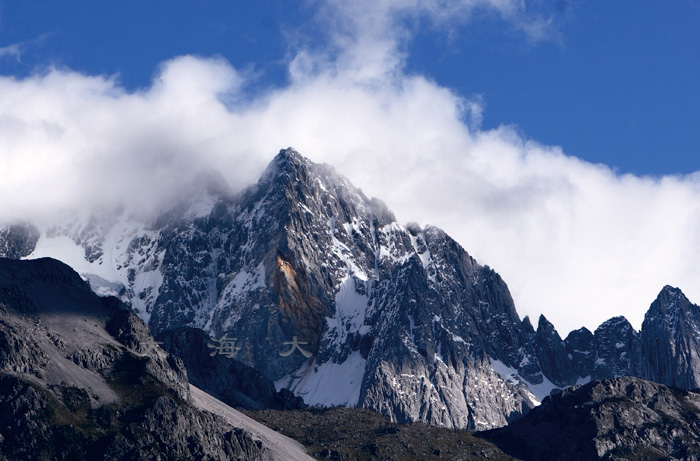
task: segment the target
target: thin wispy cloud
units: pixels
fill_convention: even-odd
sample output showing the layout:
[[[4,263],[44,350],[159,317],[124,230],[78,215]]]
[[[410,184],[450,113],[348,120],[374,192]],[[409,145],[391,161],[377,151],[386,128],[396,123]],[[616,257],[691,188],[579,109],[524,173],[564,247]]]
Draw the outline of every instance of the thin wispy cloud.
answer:
[[[547,17],[530,13],[517,1],[387,2],[328,2],[318,11],[316,27],[327,27],[328,46],[320,47],[299,41],[289,54],[290,84],[252,94],[246,93],[252,73],[233,68],[225,59],[185,56],[164,62],[150,87],[134,92],[125,91],[113,77],[93,76],[57,69],[24,79],[0,78],[0,163],[4,174],[0,186],[0,220],[46,218],[69,208],[108,208],[121,204],[144,213],[154,212],[188,190],[208,170],[215,167],[237,191],[254,181],[279,149],[290,145],[316,162],[328,162],[370,195],[384,199],[402,222],[415,221],[440,225],[480,261],[499,270],[510,287],[521,315],[544,313],[563,332],[584,325],[592,328],[613,315],[626,315],[638,328],[647,307],[664,284],[678,285],[696,302],[700,301],[700,265],[700,174],[657,178],[619,175],[606,166],[591,164],[567,155],[564,150],[525,139],[512,127],[484,130],[479,126],[484,100],[460,95],[424,76],[405,73],[406,53],[417,23],[428,21],[449,29],[467,23],[478,11],[493,15],[516,29]]]
[[[25,53],[28,48],[39,45],[52,35],[47,33],[40,36],[34,39],[12,44],[0,47],[0,59],[13,59],[18,62],[20,62],[23,54]]]
[[[8,46],[0,47],[0,59],[13,58],[19,61],[22,53],[22,44],[13,44]]]

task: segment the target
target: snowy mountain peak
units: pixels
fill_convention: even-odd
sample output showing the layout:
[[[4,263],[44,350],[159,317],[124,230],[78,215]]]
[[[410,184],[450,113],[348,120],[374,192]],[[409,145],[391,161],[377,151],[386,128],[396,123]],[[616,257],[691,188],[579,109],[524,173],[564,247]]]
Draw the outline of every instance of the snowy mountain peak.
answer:
[[[593,333],[581,329],[562,340],[552,324],[542,315],[535,332],[529,318],[520,320],[506,284],[495,271],[478,263],[454,240],[435,226],[401,225],[385,204],[376,198],[369,199],[329,165],[315,164],[289,147],[275,157],[258,181],[233,198],[219,175],[204,176],[186,200],[162,215],[139,221],[123,211],[109,215],[85,213],[69,223],[41,230],[36,242],[30,227],[0,231],[0,249],[13,249],[12,256],[52,256],[64,261],[82,275],[97,293],[119,295],[157,333],[185,326],[203,329],[213,341],[228,344],[237,359],[257,369],[281,387],[287,387],[313,405],[356,405],[379,410],[397,421],[419,421],[447,426],[485,429],[501,425],[543,399],[553,389],[631,371],[639,342],[635,330],[614,318]],[[666,286],[656,303],[686,305],[681,292]],[[695,322],[672,331],[690,334]]]
[[[515,369],[523,362],[524,337],[507,286],[495,272],[478,264],[452,239],[436,227],[402,226],[379,199],[369,199],[330,166],[315,164],[291,149],[282,150],[272,161],[259,181],[232,200],[205,187],[192,203],[155,219],[152,227],[130,222],[125,214],[109,224],[87,220],[66,234],[42,235],[35,255],[60,252],[88,279],[98,282],[101,289],[115,288],[156,333],[185,325],[204,329],[214,339],[235,338],[238,359],[256,368],[282,386],[288,386],[312,405],[358,405],[377,409],[399,421],[422,421],[456,427],[484,428],[505,424],[506,420],[531,405],[527,391],[518,383],[506,382],[492,369],[486,356]],[[199,197],[211,197],[213,201],[198,205]],[[438,389],[451,387],[449,395]]]
[[[291,147],[280,150],[279,152],[268,165],[261,177],[261,182],[266,182],[275,181],[278,176],[286,176],[288,179],[306,181],[307,177],[307,172],[314,164],[308,159],[304,157]]]
[[[285,149],[281,149],[271,162],[271,166],[274,165],[284,164],[301,165],[311,165],[312,163],[309,159],[303,156],[297,151],[293,147],[289,147]]]

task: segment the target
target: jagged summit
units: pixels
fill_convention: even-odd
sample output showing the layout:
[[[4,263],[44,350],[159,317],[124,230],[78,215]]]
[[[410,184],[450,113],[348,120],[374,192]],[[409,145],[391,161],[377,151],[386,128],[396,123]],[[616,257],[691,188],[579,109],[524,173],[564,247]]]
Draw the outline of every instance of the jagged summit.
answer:
[[[700,308],[689,301],[682,291],[678,288],[666,285],[661,291],[645,315],[644,325],[660,324],[672,332],[675,337],[693,336],[699,333],[696,328],[700,323]]]
[[[262,200],[284,209],[296,209],[309,206],[308,201],[322,200],[326,215],[343,211],[333,206],[333,202],[339,203],[356,215],[368,212],[376,216],[383,222],[394,222],[396,218],[382,201],[374,197],[370,199],[346,178],[336,172],[332,166],[325,164],[316,164],[290,147],[282,150],[271,161],[258,182],[245,190],[242,194],[241,202],[250,203]],[[350,215],[345,213],[344,219],[350,219]]]
[[[281,149],[268,165],[261,177],[260,182],[274,181],[275,176],[282,174],[294,179],[304,179],[306,170],[312,165],[311,161],[297,152],[297,151],[290,147],[286,149]]]
[[[690,302],[680,289],[667,285],[662,289],[657,298],[651,305],[645,317],[640,335],[638,349],[633,366],[633,373],[645,379],[655,380],[668,385],[688,389],[700,389],[700,307]]]
[[[544,374],[555,384],[560,387],[564,387],[568,385],[573,372],[572,367],[572,363],[565,344],[551,322],[548,321],[544,315],[540,315],[534,341],[534,348]]]
[[[683,295],[682,291],[678,287],[674,287],[670,285],[665,285],[662,289],[660,293],[660,295],[663,293],[668,293],[673,295],[677,295],[678,294]]]
[[[599,379],[615,376],[628,376],[632,374],[631,363],[636,353],[638,333],[625,317],[617,316],[604,322],[594,331],[595,345],[595,360],[593,364],[594,368],[592,378]]]
[[[668,312],[680,309],[685,311],[693,305],[679,288],[666,285],[662,289],[646,315],[651,316],[658,314],[656,313]]]
[[[275,164],[286,163],[300,165],[309,165],[313,163],[309,159],[302,155],[296,150],[292,146],[285,149],[281,149],[271,162],[271,164]]]

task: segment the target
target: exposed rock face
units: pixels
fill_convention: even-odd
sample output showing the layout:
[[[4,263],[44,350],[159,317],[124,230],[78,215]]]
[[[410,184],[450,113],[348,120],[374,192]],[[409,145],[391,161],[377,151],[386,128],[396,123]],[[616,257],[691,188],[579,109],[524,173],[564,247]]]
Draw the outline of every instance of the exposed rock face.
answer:
[[[566,386],[570,384],[571,377],[575,375],[572,358],[569,357],[569,352],[566,345],[557,332],[553,325],[542,315],[539,319],[538,326],[534,339],[533,346],[543,372],[553,383],[561,387]]]
[[[595,360],[594,353],[596,352],[595,337],[587,328],[582,328],[569,333],[564,342],[568,356],[571,362],[570,366],[571,372],[578,377],[589,377],[593,374],[593,370],[595,366]]]
[[[177,329],[163,332],[156,336],[164,349],[182,360],[187,371],[190,383],[232,406],[253,410],[268,409],[298,409],[304,407],[303,399],[295,396],[286,388],[277,393],[273,383],[258,371],[233,358],[220,354],[209,346],[213,341],[203,330],[187,327],[182,327]]]
[[[626,376],[633,376],[672,386],[690,390],[700,387],[700,308],[689,301],[679,289],[666,286],[648,310],[640,333],[636,332],[624,317],[614,317],[601,324],[593,334],[585,328],[572,331],[563,342],[552,325],[542,317],[535,333],[530,333],[530,342],[544,375],[560,388],[595,380]],[[532,331],[527,318],[523,329]]]
[[[201,412],[170,395],[160,395],[151,402],[144,402],[132,405],[107,405],[92,410],[86,390],[73,387],[57,386],[48,391],[27,380],[11,375],[0,374],[0,451],[5,459],[108,460],[161,459],[194,459],[239,460],[268,459],[260,443],[242,430],[231,428],[216,416]]]
[[[601,324],[595,331],[594,335],[595,347],[595,359],[592,379],[601,379],[622,376],[628,376],[632,374],[630,366],[631,360],[635,356],[638,338],[638,334],[625,317],[614,317]]]
[[[97,293],[120,295],[156,334],[184,326],[200,329],[213,339],[235,338],[240,349],[233,357],[273,381],[278,389],[287,387],[311,405],[357,405],[379,410],[399,421],[420,421],[452,427],[483,428],[501,425],[524,412],[554,389],[631,373],[685,387],[697,386],[697,338],[685,340],[695,327],[687,326],[668,334],[678,341],[662,359],[672,362],[664,369],[650,358],[637,358],[641,354],[655,354],[648,338],[642,341],[626,320],[615,317],[592,332],[581,328],[563,339],[543,316],[535,332],[528,318],[520,321],[505,282],[490,267],[481,265],[439,228],[400,224],[381,201],[368,198],[327,165],[316,165],[289,148],[277,154],[257,183],[234,197],[219,177],[208,178],[191,200],[146,223],[124,214],[102,218],[91,216],[43,231],[32,256],[43,255],[59,242],[83,248],[84,257],[72,264],[90,268],[83,274]],[[146,331],[131,319],[123,317],[120,328],[110,330],[119,340],[136,348]],[[105,366],[98,352],[73,356],[74,363],[93,362],[95,367]],[[687,379],[669,376],[679,363]],[[690,307],[680,317],[697,326]]]
[[[633,373],[641,378],[648,379],[684,389],[700,389],[700,307],[690,302],[678,288],[666,286],[652,304],[645,316],[638,344],[638,350],[633,363]]]
[[[2,459],[102,459],[106,460],[161,459],[267,459],[266,450],[259,441],[210,414],[203,413],[189,404],[189,385],[182,362],[159,349],[142,321],[126,306],[115,298],[102,298],[95,295],[87,284],[65,264],[49,259],[21,261],[0,258],[0,451]]]
[[[102,220],[91,218],[45,231],[34,254],[43,254],[50,239],[84,247],[85,260],[95,273],[83,273],[97,292],[121,295],[156,333],[184,326],[200,328],[213,338],[236,338],[241,349],[235,358],[257,369],[281,387],[288,387],[313,405],[359,405],[382,410],[398,421],[422,421],[454,427],[489,427],[502,424],[532,406],[532,399],[521,381],[506,382],[492,370],[492,363],[520,373],[526,378],[540,383],[544,378],[504,282],[492,269],[478,264],[452,239],[436,227],[400,226],[382,201],[370,199],[327,166],[314,164],[289,148],[275,158],[258,182],[234,198],[222,187],[203,187],[201,196],[146,224],[135,223],[125,216]],[[416,390],[417,398],[409,397],[406,389]],[[451,393],[438,391],[445,382]]]
[[[521,459],[536,460],[564,459],[571,460],[611,459],[700,459],[700,394],[669,388],[663,385],[629,377],[603,380],[565,390],[544,400],[541,406],[531,411],[528,415],[506,427],[482,433],[482,436],[494,442],[505,452]]]
[[[326,166],[313,164],[290,149],[275,158],[257,185],[245,192],[231,215],[233,232],[228,232],[218,266],[220,294],[206,324],[215,338],[225,333],[242,341],[244,360],[315,405],[358,405],[380,410],[400,421],[422,421],[456,427],[500,425],[532,404],[522,391],[500,380],[482,358],[493,357],[509,365],[520,364],[520,322],[504,283],[496,273],[480,265],[438,228],[401,227],[381,202],[367,198]],[[295,335],[312,355],[308,360],[300,350],[285,358],[280,356]],[[489,375],[495,387],[474,378],[482,387],[467,387],[468,378]],[[452,388],[450,393],[439,391],[445,382]],[[469,393],[482,393],[479,400]]]
[[[361,399],[365,407],[373,409],[390,416],[392,420],[401,423],[417,421],[425,421],[430,424],[446,427],[481,428],[500,426],[516,419],[529,411],[533,406],[531,398],[525,387],[518,387],[513,391],[513,383],[504,381],[499,375],[488,366],[488,361],[479,363],[463,365],[452,368],[441,363],[431,366],[396,366],[390,362],[383,362],[376,370],[370,379],[373,384],[362,390]],[[443,406],[438,406],[435,402],[440,402]]]
[[[26,223],[17,223],[0,228],[0,257],[18,259],[26,256],[32,253],[40,236],[40,231],[33,225]]]

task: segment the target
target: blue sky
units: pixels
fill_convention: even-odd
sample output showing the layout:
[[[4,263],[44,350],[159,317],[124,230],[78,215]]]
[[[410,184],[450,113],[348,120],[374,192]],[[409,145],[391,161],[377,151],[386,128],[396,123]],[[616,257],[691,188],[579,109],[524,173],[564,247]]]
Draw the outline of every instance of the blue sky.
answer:
[[[402,223],[435,224],[449,233],[477,260],[496,269],[507,282],[521,316],[545,314],[563,334],[582,325],[592,329],[613,315],[625,315],[638,329],[651,302],[666,283],[681,288],[696,304],[700,297],[700,71],[700,3],[691,0],[649,1],[632,8],[630,2],[483,0],[335,0],[282,1],[0,2],[0,222],[22,219],[52,223],[74,210],[124,209],[143,217],[194,193],[203,174],[217,169],[236,191],[254,182],[278,149],[291,146],[314,161],[329,163],[366,193],[384,200]]]
[[[476,12],[470,22],[443,29],[418,20],[411,26],[414,36],[402,46],[408,57],[406,71],[424,75],[466,97],[481,95],[484,105],[483,128],[513,123],[524,136],[546,144],[562,146],[567,154],[611,166],[618,171],[652,175],[692,173],[700,167],[700,2],[687,0],[669,1],[654,0],[635,5],[623,1],[593,2],[559,0],[527,3],[527,7],[553,24],[546,36],[532,39],[491,12]],[[21,54],[7,53],[0,60],[0,74],[24,76],[53,65],[91,74],[119,75],[119,81],[128,89],[148,86],[160,63],[179,55],[223,56],[235,67],[256,71],[257,79],[251,88],[284,85],[287,79],[287,63],[297,43],[324,39],[316,22],[317,2],[249,1],[63,2],[27,1],[0,3],[0,49],[18,45]]]

